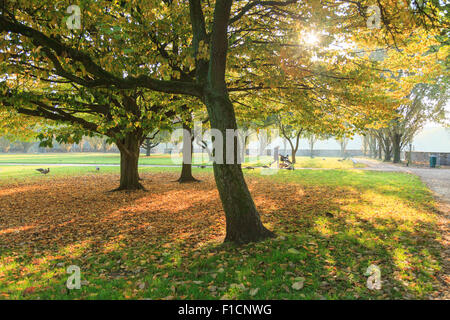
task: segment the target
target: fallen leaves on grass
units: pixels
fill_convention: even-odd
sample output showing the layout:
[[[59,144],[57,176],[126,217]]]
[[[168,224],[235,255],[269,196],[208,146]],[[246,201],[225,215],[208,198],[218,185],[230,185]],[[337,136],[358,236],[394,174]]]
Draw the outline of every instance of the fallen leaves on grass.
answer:
[[[13,185],[0,187],[0,288],[8,297],[20,291],[23,295],[44,294],[56,275],[61,278],[65,275],[64,267],[74,262],[82,264],[83,275],[95,277],[83,282],[87,289],[81,293],[86,298],[96,294],[102,287],[96,281],[115,281],[117,298],[126,298],[148,296],[167,299],[193,296],[223,298],[249,297],[262,298],[287,296],[293,298],[311,297],[321,298],[326,293],[333,297],[355,297],[367,293],[363,272],[368,264],[378,261],[391,284],[383,285],[382,296],[392,297],[400,289],[415,297],[430,291],[434,274],[438,268],[434,251],[437,247],[433,213],[427,205],[413,203],[408,199],[374,190],[367,191],[346,187],[303,186],[297,183],[281,183],[251,176],[247,178],[249,186],[264,223],[283,235],[266,244],[255,244],[232,251],[203,251],[209,245],[222,243],[225,233],[225,219],[212,175],[205,173],[199,176],[203,183],[181,184],[173,182],[178,175],[173,173],[142,174],[146,191],[109,193],[118,183],[117,175],[110,174],[64,178],[34,182],[29,185]],[[334,213],[333,220],[325,214],[330,211]],[[64,295],[72,294],[61,287]],[[253,267],[245,270],[248,262]],[[187,275],[198,280],[186,279]],[[62,286],[61,280],[54,280]],[[299,239],[285,236],[293,235]],[[420,282],[415,276],[420,275]]]

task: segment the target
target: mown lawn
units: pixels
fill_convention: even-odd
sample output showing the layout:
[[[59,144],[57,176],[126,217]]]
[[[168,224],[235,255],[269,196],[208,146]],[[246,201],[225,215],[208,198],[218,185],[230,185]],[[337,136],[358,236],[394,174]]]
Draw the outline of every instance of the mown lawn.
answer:
[[[210,169],[194,169],[194,174],[203,182],[183,185],[172,182],[179,174],[179,168],[143,168],[141,172],[147,192],[107,192],[118,185],[118,168],[106,168],[99,173],[90,168],[55,168],[51,175],[27,177],[11,182],[1,166],[0,181],[0,297],[6,299],[237,299],[380,299],[429,298],[442,289],[435,277],[440,269],[440,236],[436,223],[437,214],[431,194],[417,177],[405,174],[348,170],[310,170],[280,171],[274,175],[261,175],[259,170],[246,172],[246,178],[264,223],[278,234],[278,238],[239,247],[221,243],[224,236],[224,217]],[[382,289],[371,291],[366,286],[366,269],[373,263],[381,269]],[[65,285],[68,275],[65,270],[71,264],[81,268],[82,289],[68,290]]]
[[[0,163],[48,164],[120,164],[120,154],[104,153],[44,153],[42,154],[0,154]],[[298,168],[322,168],[345,169],[352,168],[355,166],[351,160],[343,160],[339,158],[328,157],[324,158],[297,157],[295,166]],[[141,154],[139,164],[144,165],[180,165],[182,161],[181,154],[174,155],[164,154],[153,154],[148,157]],[[257,166],[268,165],[273,162],[273,157],[269,156],[264,156],[258,157],[250,156],[245,159],[243,166]],[[192,162],[194,165],[211,164],[208,159],[207,154],[203,154],[195,153]],[[363,167],[363,164],[357,164],[356,167]]]
[[[55,164],[120,164],[120,155],[117,153],[42,153],[40,154],[0,154],[0,163],[23,163],[40,164],[42,163]],[[152,154],[151,156],[147,157],[141,154],[140,160],[140,164],[172,165],[181,163],[182,158],[178,156],[171,157],[171,155],[165,154]],[[199,154],[194,154],[193,163],[199,164],[204,162]]]

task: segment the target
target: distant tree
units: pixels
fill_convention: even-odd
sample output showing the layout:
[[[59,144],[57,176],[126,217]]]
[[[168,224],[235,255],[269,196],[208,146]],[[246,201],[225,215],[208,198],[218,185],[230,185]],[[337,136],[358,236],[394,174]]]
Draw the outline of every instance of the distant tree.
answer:
[[[36,143],[35,141],[19,141],[19,145],[20,144],[22,148],[24,153],[28,153],[29,151]]]
[[[304,135],[308,142],[309,149],[310,153],[310,157],[313,158],[314,156],[313,157],[314,146],[317,140],[318,140],[318,136],[315,134],[311,132],[309,132]]]
[[[336,140],[339,142],[340,146],[341,157],[344,158],[346,158],[346,153],[347,147],[349,140],[349,138],[344,135]]]
[[[60,149],[65,152],[69,152],[73,149],[74,145],[75,144],[67,143],[61,143],[60,145]]]
[[[299,143],[301,135],[304,129],[301,127],[294,126],[293,124],[287,124],[283,122],[280,115],[278,122],[280,131],[282,135],[288,142],[291,148],[291,157],[292,161],[291,161],[294,165],[296,162],[296,154],[298,150],[299,146]]]
[[[183,131],[182,142],[183,140],[182,153],[183,157],[181,174],[177,181],[180,183],[199,182],[199,180],[194,177],[192,173],[193,149],[194,151],[193,144],[195,138],[194,125],[192,111],[188,106],[184,105],[181,109],[181,111],[178,116],[178,123],[181,122],[182,127]]]
[[[392,143],[389,132],[388,128],[380,128],[375,131],[376,133],[377,138],[378,142],[378,158],[382,159],[381,158],[382,156],[381,152],[383,152],[384,157],[383,161],[387,162],[392,160],[392,149],[393,151]]]
[[[5,153],[9,152],[9,151],[11,147],[11,143],[8,139],[1,137],[0,138],[0,151]]]
[[[363,155],[366,156],[368,155],[369,145],[369,139],[368,135],[362,135],[362,147],[361,145],[362,149]]]
[[[449,85],[441,80],[434,84],[417,84],[412,91],[408,98],[408,102],[401,105],[397,108],[395,118],[389,122],[384,131],[391,141],[393,154],[393,162],[396,163],[400,162],[400,157],[401,151],[407,144],[412,143],[414,137],[423,127],[428,121],[441,122],[446,120],[446,112],[445,107],[449,97]]]
[[[156,147],[160,144],[160,142],[155,140],[160,130],[156,130],[155,132],[151,134],[144,138],[144,140],[141,146],[142,147],[146,150],[146,156],[150,156],[151,154],[151,150]]]
[[[73,87],[69,89],[62,84],[51,86],[43,84],[33,86],[33,80],[28,79],[31,88],[26,93],[19,88],[9,88],[2,83],[6,93],[0,97],[0,104],[8,111],[53,121],[53,125],[45,128],[37,136],[41,141],[41,146],[47,146],[51,147],[54,140],[63,145],[65,150],[69,150],[68,145],[80,142],[83,136],[102,135],[107,137],[109,142],[114,142],[120,151],[121,157],[120,185],[116,190],[135,190],[144,188],[139,182],[138,165],[140,147],[147,134],[164,125],[167,120],[174,115],[173,109],[166,108],[164,100],[154,93],[148,94],[142,90],[124,90],[92,89]],[[46,93],[33,92],[38,87]]]
[[[106,137],[98,135],[94,135],[90,136],[84,136],[83,139],[85,141],[88,143],[91,150],[99,152],[104,151],[105,146],[109,144]]]

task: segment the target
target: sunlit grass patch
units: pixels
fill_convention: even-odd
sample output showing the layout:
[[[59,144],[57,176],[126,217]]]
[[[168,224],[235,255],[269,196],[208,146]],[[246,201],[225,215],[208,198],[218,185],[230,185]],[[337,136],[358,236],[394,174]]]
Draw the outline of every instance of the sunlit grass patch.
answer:
[[[366,166],[360,163],[355,164],[349,159],[345,159],[334,157],[313,157],[315,158],[307,157],[303,157],[297,156],[296,159],[295,168],[309,168],[336,169],[344,169],[361,168]],[[274,161],[273,157],[268,156],[259,157],[258,160],[247,159],[246,163],[242,164],[245,166],[257,166],[270,165]],[[270,167],[275,168],[275,164],[272,164]]]

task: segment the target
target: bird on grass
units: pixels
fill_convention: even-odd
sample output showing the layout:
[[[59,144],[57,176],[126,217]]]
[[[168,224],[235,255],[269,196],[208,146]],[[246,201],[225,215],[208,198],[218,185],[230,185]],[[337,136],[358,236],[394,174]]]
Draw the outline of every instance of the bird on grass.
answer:
[[[96,167],[96,171],[100,171],[100,167]]]
[[[39,168],[35,170],[39,172],[42,174],[47,174],[51,171],[50,170],[49,168],[45,169],[41,168]]]

